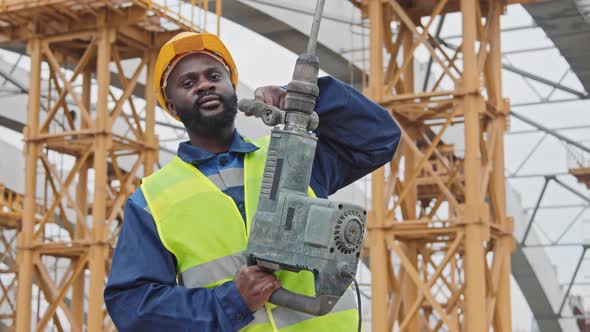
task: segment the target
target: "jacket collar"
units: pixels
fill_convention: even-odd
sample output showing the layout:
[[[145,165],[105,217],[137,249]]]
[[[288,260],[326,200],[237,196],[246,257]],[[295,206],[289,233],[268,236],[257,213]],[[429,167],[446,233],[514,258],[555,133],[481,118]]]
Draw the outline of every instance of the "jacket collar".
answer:
[[[180,142],[177,152],[178,157],[185,162],[190,164],[197,165],[201,164],[216,156],[217,155],[199,147],[191,145],[190,141]],[[242,154],[250,153],[259,149],[256,145],[246,141],[238,132],[237,130],[234,130],[233,135],[232,142],[227,152],[231,153]]]

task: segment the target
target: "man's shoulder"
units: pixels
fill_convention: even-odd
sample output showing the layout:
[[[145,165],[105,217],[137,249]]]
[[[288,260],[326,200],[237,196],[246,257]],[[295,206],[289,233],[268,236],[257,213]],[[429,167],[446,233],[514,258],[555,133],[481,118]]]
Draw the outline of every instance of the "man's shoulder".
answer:
[[[129,197],[129,201],[137,206],[142,209],[148,208],[147,207],[147,202],[143,193],[140,186]]]
[[[176,157],[149,175],[143,177],[141,181],[143,185],[148,182],[160,181],[169,177],[173,174],[177,174],[180,166],[181,169],[185,168],[183,164],[188,164],[176,155]],[[139,190],[141,189],[141,185],[138,189]]]

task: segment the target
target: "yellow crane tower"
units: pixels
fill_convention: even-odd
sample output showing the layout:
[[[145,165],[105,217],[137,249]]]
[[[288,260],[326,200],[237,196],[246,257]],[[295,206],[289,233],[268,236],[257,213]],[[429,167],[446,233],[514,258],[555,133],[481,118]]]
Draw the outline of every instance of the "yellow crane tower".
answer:
[[[400,150],[390,164],[372,174],[372,209],[365,246],[370,259],[372,296],[372,332],[391,331],[395,325],[401,331],[438,331],[442,328],[453,331],[511,331],[510,282],[510,254],[514,247],[512,219],[506,215],[503,136],[507,126],[509,104],[502,96],[500,33],[500,17],[508,3],[523,1],[423,0],[352,0],[368,20],[370,33],[370,60],[369,83],[365,93],[388,109],[404,129]],[[445,44],[433,30],[433,24],[451,13],[460,16],[462,43],[455,46]],[[415,53],[420,49],[426,52],[438,71],[433,71],[432,80],[418,89],[415,83]],[[464,143],[464,151],[455,151],[454,146],[443,142],[442,138],[452,126],[462,128],[462,137],[454,136],[454,143]]]
[[[158,142],[155,132],[155,97],[151,82],[157,53],[162,44],[180,31],[203,31],[209,1],[93,0],[2,0],[0,4],[0,42],[14,49],[25,51],[30,57],[30,78],[27,125],[24,131],[26,154],[25,192],[17,242],[15,273],[18,286],[16,305],[7,315],[12,318],[17,331],[44,330],[50,325],[60,331],[93,331],[114,330],[104,307],[103,292],[113,246],[121,224],[123,204],[138,183],[139,175],[151,174],[157,160]],[[137,79],[143,72],[146,78],[143,94],[145,109],[142,120],[137,103],[131,95],[141,89]],[[54,163],[61,158],[71,160],[74,166],[65,174]],[[50,234],[50,224],[57,224],[66,231],[58,237]],[[135,63],[135,69],[131,76],[124,74],[122,62]],[[218,29],[221,2],[217,0],[216,5]],[[42,81],[47,85],[42,93]],[[87,276],[90,284],[84,284]]]

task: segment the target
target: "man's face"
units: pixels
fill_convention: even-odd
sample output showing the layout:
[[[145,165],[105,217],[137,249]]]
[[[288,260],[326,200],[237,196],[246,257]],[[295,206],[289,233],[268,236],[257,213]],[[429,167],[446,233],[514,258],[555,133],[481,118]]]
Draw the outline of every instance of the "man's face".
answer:
[[[222,64],[206,54],[189,54],[181,60],[174,68],[168,78],[166,90],[167,106],[170,111],[178,116],[188,130],[198,135],[214,137],[220,134],[220,130],[233,126],[237,110],[237,97],[228,73]]]

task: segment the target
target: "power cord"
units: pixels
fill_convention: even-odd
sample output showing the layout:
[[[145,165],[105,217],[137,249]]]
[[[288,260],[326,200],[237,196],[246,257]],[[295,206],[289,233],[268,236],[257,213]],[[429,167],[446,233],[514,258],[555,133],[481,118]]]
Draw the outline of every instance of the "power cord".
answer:
[[[357,299],[358,307],[359,318],[358,321],[358,332],[361,332],[362,324],[362,314],[361,299],[359,286],[357,281],[355,277],[353,276],[352,278],[356,288]]]
[[[357,299],[358,307],[358,332],[361,332],[362,324],[362,315],[361,296],[360,289],[358,283],[358,282],[352,272],[348,266],[349,265],[345,265],[341,267],[341,271],[340,272],[342,276],[351,278],[353,280],[356,290]]]

